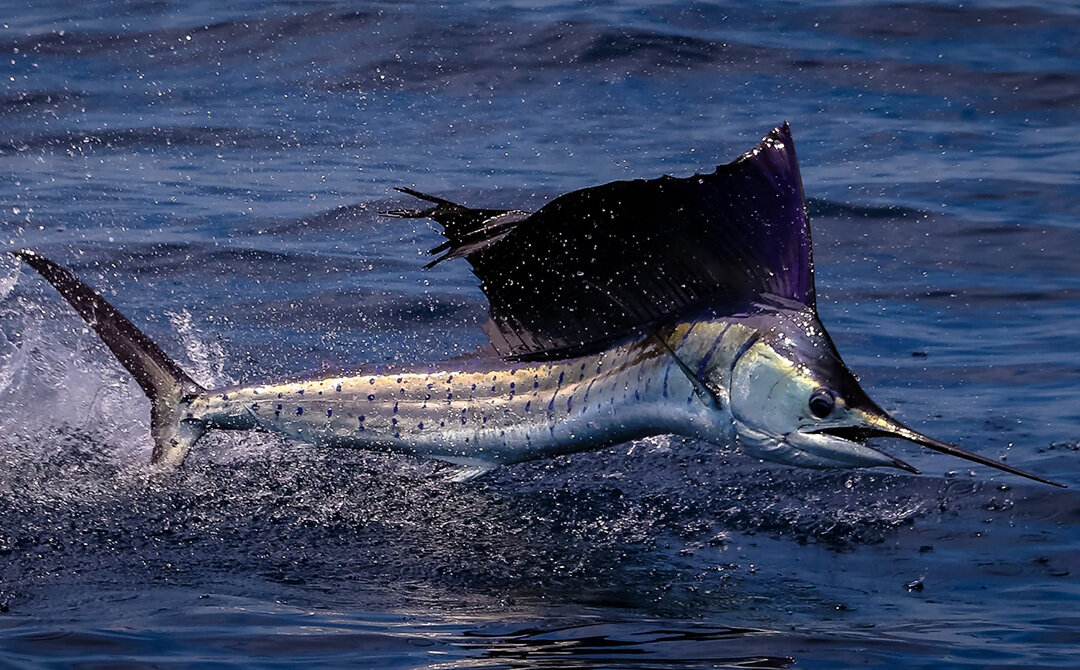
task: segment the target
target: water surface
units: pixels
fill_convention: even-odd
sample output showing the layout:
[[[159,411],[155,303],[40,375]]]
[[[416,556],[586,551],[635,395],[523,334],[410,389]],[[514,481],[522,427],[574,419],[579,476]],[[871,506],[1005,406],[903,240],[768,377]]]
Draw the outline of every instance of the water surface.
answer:
[[[377,213],[408,202],[391,187],[407,185],[477,206],[536,208],[562,192],[617,179],[693,174],[734,158],[782,120],[792,124],[813,220],[820,312],[846,359],[878,402],[912,426],[1071,485],[1058,490],[898,444],[889,447],[927,474],[799,470],[757,462],[729,450],[665,437],[498,471],[477,483],[448,484],[444,465],[401,457],[322,451],[263,435],[211,435],[174,480],[149,476],[148,406],[137,388],[56,294],[10,260],[0,263],[0,664],[20,667],[227,664],[291,667],[299,663],[448,668],[505,667],[1076,667],[1080,662],[1080,268],[1080,166],[1080,13],[1069,3],[935,3],[542,3],[405,4],[145,2],[6,4],[0,14],[0,239],[8,248],[31,246],[75,269],[206,385],[251,382],[395,361],[436,361],[481,345],[484,299],[463,262],[420,269],[440,235],[424,221],[386,220]]]

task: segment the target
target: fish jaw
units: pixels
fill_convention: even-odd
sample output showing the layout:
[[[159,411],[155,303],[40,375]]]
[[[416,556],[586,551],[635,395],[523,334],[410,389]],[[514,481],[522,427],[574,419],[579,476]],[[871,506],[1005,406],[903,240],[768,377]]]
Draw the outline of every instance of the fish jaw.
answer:
[[[743,452],[753,457],[782,464],[810,468],[894,467],[912,472],[917,472],[914,468],[894,457],[857,441],[836,437],[822,433],[795,431],[782,435],[774,435],[755,429],[735,419],[735,442]]]

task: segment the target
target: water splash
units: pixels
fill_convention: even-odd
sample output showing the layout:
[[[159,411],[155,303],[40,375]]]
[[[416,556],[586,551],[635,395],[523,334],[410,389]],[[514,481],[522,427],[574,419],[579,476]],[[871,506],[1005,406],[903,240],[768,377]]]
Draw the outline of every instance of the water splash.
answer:
[[[196,328],[192,314],[187,310],[166,313],[184,348],[189,365],[183,366],[196,382],[208,389],[236,384],[237,380],[225,373],[226,353],[220,341],[208,337]]]

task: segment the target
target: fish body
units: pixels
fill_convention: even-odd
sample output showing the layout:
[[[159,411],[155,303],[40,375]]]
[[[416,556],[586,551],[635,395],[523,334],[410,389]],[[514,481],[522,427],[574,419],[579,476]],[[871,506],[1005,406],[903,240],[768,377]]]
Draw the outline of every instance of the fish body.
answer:
[[[186,399],[182,405],[186,419],[214,429],[266,430],[312,444],[406,453],[481,469],[592,449],[657,435],[672,434],[720,445],[735,445],[761,458],[808,467],[842,467],[904,464],[872,448],[853,443],[844,451],[816,451],[787,442],[752,439],[754,427],[763,423],[759,415],[777,401],[777,397],[748,407],[731,399],[748,393],[732,385],[737,381],[754,385],[757,375],[745,382],[742,368],[780,357],[772,343],[780,333],[799,328],[803,333],[814,316],[763,307],[754,314],[738,318],[700,318],[593,354],[542,363],[508,363],[504,361],[474,361],[470,367],[396,371],[208,391]],[[797,367],[797,361],[784,359],[787,366]],[[697,379],[707,380],[704,392]]]
[[[489,467],[602,447],[655,435],[670,433],[728,443],[732,436],[731,413],[717,412],[714,404],[703,399],[664,345],[650,337],[621,344],[594,354],[541,363],[516,363],[477,360],[466,366],[387,371],[276,384],[263,384],[204,392],[184,400],[185,417],[218,429],[262,429],[319,445],[391,451],[428,457],[463,465]],[[667,343],[685,360],[700,362],[707,358],[724,367],[751,333],[747,327],[732,328],[729,321],[682,323],[666,332]]]

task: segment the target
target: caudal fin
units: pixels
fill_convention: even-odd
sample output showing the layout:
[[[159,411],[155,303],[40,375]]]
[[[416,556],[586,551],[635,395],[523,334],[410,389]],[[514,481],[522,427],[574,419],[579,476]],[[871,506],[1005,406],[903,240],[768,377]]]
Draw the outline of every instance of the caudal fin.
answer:
[[[96,333],[124,367],[130,372],[151,402],[151,429],[154,442],[152,465],[178,466],[192,446],[206,431],[205,424],[181,416],[182,401],[205,390],[195,382],[148,337],[95,291],[80,281],[68,270],[31,250],[19,250],[11,253],[25,262],[57,289]]]

